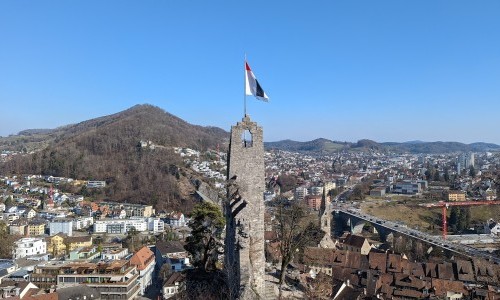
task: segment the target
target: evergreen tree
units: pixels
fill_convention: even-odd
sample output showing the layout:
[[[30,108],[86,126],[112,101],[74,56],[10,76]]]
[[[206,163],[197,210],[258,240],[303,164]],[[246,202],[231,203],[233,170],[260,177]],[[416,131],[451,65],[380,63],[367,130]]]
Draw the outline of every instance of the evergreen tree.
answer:
[[[13,254],[12,253],[14,245],[14,236],[10,235],[8,226],[5,222],[1,221],[0,222],[0,238],[2,241],[2,243],[0,243],[0,258],[5,259],[11,259]]]
[[[222,235],[225,225],[225,219],[221,211],[218,206],[209,202],[202,202],[194,207],[189,225],[191,229],[191,236],[187,237],[185,248],[192,255],[193,261],[193,265],[206,271],[216,270],[216,264],[218,260],[219,250],[222,246]]]
[[[466,229],[470,228],[471,224],[471,212],[470,207],[466,207],[464,208],[465,222],[465,228],[463,229]]]
[[[458,207],[454,206],[452,206],[450,212],[450,216],[448,221],[448,225],[451,227],[454,232],[457,230],[457,226],[459,221],[459,217],[460,213]]]

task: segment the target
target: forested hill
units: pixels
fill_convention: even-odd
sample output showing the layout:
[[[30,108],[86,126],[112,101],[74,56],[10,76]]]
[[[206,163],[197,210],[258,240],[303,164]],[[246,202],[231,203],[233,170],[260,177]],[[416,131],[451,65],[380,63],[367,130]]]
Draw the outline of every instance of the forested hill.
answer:
[[[20,132],[24,135],[0,139],[0,145],[26,139],[26,144],[33,143],[45,149],[26,156],[21,156],[0,165],[0,174],[40,174],[69,177],[79,179],[107,180],[108,185],[103,196],[110,200],[157,204],[162,203],[171,208],[180,207],[190,192],[187,184],[188,178],[178,155],[173,153],[172,147],[187,147],[199,150],[214,149],[219,145],[223,150],[227,142],[229,134],[220,128],[191,125],[179,118],[151,105],[138,105],[122,112],[51,130],[37,130]],[[154,150],[139,145],[140,140],[149,141],[158,146]]]
[[[367,139],[359,140],[357,143],[332,141],[327,139],[320,138],[312,141],[301,142],[289,140],[285,140],[276,142],[266,142],[265,146],[267,150],[273,150],[271,149],[290,151],[294,152],[330,154],[340,151],[362,151],[366,150],[389,151],[400,153],[411,153],[416,154],[420,153],[429,154],[460,152],[469,152],[500,151],[500,146],[495,144],[487,143],[475,143],[467,144],[456,142],[430,142],[414,141],[401,143],[393,142],[380,143]]]

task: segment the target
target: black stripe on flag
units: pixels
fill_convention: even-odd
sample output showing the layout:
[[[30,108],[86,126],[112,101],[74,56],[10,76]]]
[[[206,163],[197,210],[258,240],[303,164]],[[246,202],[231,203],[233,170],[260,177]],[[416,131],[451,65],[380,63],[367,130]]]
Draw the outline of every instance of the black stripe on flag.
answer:
[[[256,85],[256,95],[254,96],[263,97],[264,99],[265,95],[265,94],[258,81],[256,80],[255,79]]]

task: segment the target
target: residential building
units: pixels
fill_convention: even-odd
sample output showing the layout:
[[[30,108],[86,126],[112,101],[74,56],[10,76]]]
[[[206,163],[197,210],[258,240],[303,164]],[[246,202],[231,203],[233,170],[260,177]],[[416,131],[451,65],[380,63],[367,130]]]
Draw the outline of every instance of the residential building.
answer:
[[[45,220],[41,219],[33,218],[35,219],[31,219],[28,224],[28,234],[31,236],[35,236],[44,235],[45,233],[46,224],[47,222]]]
[[[462,191],[459,191],[451,190],[448,192],[447,199],[449,201],[465,201],[466,199],[466,193]]]
[[[342,250],[343,250],[362,253],[360,254],[364,255],[368,255],[368,254],[373,247],[368,241],[369,240],[364,237],[352,234],[349,234],[346,238],[341,240],[341,246]]]
[[[185,269],[190,267],[189,257],[187,252],[179,241],[171,241],[165,242],[157,242],[155,246],[155,252],[156,266],[157,270],[160,270],[163,264],[167,263],[171,265],[173,271],[181,271]]]
[[[308,188],[308,195],[323,195],[324,189],[324,187],[322,186],[312,186]]]
[[[32,289],[37,289],[37,286],[30,282],[21,282],[9,280],[3,280],[0,285],[0,289],[1,297],[4,298],[18,299],[22,299],[27,295],[29,290]]]
[[[168,278],[163,286],[162,292],[163,296],[163,299],[168,299],[172,297],[180,291],[185,290],[185,278],[183,274],[179,272],[173,272]]]
[[[405,181],[397,182],[393,187],[393,193],[400,194],[415,194],[420,193],[422,192],[422,188],[421,183],[416,181],[404,180]]]
[[[86,185],[87,188],[102,188],[106,186],[106,182],[104,181],[88,181]]]
[[[69,249],[65,249],[68,251],[66,252],[71,251],[75,249],[84,247],[88,247],[92,246],[92,242],[93,240],[91,235],[87,235],[83,236],[72,236],[74,237],[68,236],[63,236],[65,245],[69,246]]]
[[[54,256],[58,256],[64,254],[65,254],[66,249],[66,245],[64,243],[64,234],[60,233],[56,234],[57,235],[47,237],[46,239],[47,245],[47,252],[51,253]]]
[[[149,230],[155,233],[164,231],[164,223],[161,219],[157,218],[144,218],[134,217],[136,218],[122,219],[112,219],[98,220],[93,224],[94,228],[94,233],[105,233],[103,232],[118,234],[125,234],[132,228],[140,232],[147,231]]]
[[[45,254],[47,250],[46,243],[43,238],[22,238],[14,243],[13,256],[14,259],[22,258],[24,257],[41,254]]]
[[[116,260],[111,262],[101,262],[97,263],[81,262],[53,262],[36,266],[31,276],[30,281],[43,289],[48,289],[56,286],[60,288],[82,284],[95,289],[101,294],[101,299],[110,299],[125,300],[134,299],[140,293],[139,273],[136,268],[128,260]]]
[[[74,220],[73,221],[73,229],[75,230],[79,230],[84,229],[94,224],[94,218],[92,217],[80,217]]]
[[[62,219],[54,219],[53,221],[49,222],[49,235],[52,236],[61,233],[71,236],[73,235],[73,222],[72,220]]]
[[[484,199],[489,201],[492,200],[496,200],[497,196],[496,194],[496,190],[490,187],[483,191],[481,191],[481,195]]]
[[[126,212],[126,216],[129,217],[150,217],[154,214],[154,210],[152,206],[150,205],[134,204],[124,203],[106,202],[102,202],[98,204],[101,206],[108,206],[109,210],[124,209]]]
[[[13,258],[12,260],[9,259],[0,259],[0,282],[2,282],[6,277],[10,278],[14,273],[15,275],[17,268],[18,270],[18,265]]]
[[[28,234],[28,220],[23,218],[24,219],[18,219],[11,222],[9,226],[9,233],[12,235],[27,236]]]
[[[97,246],[93,245],[92,246],[86,247],[80,247],[73,250],[69,252],[69,260],[91,260],[99,257],[101,255],[100,254],[97,250]]]
[[[146,290],[152,283],[153,273],[155,266],[155,256],[153,252],[146,246],[144,246],[131,257],[130,260],[131,264],[135,266],[139,272],[140,290],[140,294],[144,295]]]
[[[122,220],[114,219],[108,219],[104,220],[99,220],[95,221],[94,225],[94,233],[103,233],[105,232],[115,234],[124,234],[128,232],[131,228],[135,228],[136,231],[142,232],[147,230],[147,222],[143,219],[126,219]]]
[[[118,260],[123,258],[128,255],[128,249],[126,248],[116,248],[112,249],[106,249],[101,252],[101,259],[106,260]]]
[[[2,219],[3,220],[7,223],[10,224],[14,221],[19,219],[20,218],[19,215],[18,215],[14,213],[4,213]]]
[[[148,231],[155,233],[157,233],[164,232],[165,228],[165,225],[163,221],[159,218],[157,218],[149,217],[148,219],[147,217]]]
[[[23,213],[23,217],[30,219],[35,217],[36,216],[36,212],[35,210],[31,208],[32,209],[28,209]]]
[[[321,206],[322,200],[322,196],[320,195],[307,195],[306,197],[305,195],[305,200],[307,207],[313,210],[319,210]]]
[[[499,222],[495,222],[493,219],[489,219],[484,226],[484,232],[487,234],[491,234],[500,236],[500,224]]]
[[[186,226],[186,220],[184,214],[181,212],[172,212],[167,218],[167,222],[170,226],[175,227],[182,227]]]
[[[59,233],[54,236],[46,237],[48,250],[52,255],[57,256],[63,254],[69,254],[69,252],[78,248],[87,247],[92,246],[92,236],[88,235],[82,236],[73,236],[75,237],[68,236],[62,233]]]
[[[294,199],[299,201],[304,200],[305,196],[309,195],[308,194],[308,189],[305,187],[298,187],[295,189],[294,198]]]
[[[315,274],[319,274],[321,272],[328,275],[332,276],[332,266],[330,262],[334,260],[334,256],[337,250],[335,249],[322,248],[312,247],[306,247],[304,250],[304,260],[306,264]]]
[[[384,186],[379,186],[381,187],[376,187],[371,190],[370,191],[370,196],[377,197],[384,197],[386,193],[386,187]]]

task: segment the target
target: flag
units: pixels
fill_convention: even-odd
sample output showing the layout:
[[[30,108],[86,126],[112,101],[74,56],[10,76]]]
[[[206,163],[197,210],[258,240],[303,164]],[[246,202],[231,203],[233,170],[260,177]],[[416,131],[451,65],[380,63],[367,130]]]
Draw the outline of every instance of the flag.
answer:
[[[250,67],[246,61],[245,63],[246,74],[245,89],[245,94],[248,95],[252,95],[258,99],[267,102],[269,99],[257,80]]]

